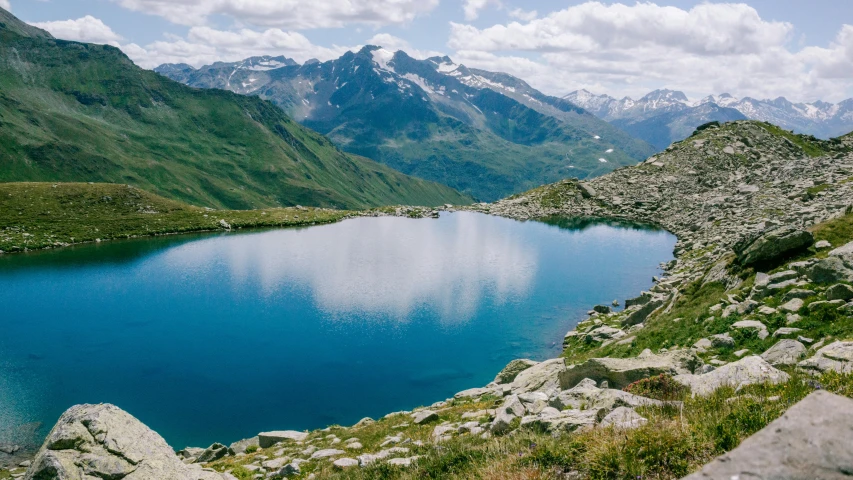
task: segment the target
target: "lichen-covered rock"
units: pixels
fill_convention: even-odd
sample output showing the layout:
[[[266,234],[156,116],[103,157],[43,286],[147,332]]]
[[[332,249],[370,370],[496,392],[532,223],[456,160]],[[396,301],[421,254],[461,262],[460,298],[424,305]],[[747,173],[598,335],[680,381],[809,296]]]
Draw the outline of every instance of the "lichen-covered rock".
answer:
[[[806,347],[801,343],[795,340],[788,339],[779,341],[760,356],[771,365],[775,366],[784,365],[794,365],[798,363],[802,357],[804,357],[807,351]]]
[[[845,342],[838,341],[821,348],[814,356],[799,363],[798,367],[806,372],[818,374],[829,371],[835,371],[841,373],[849,373],[853,372],[853,342]]]
[[[557,358],[538,363],[518,374],[511,384],[511,391],[515,394],[536,391],[543,391],[547,393],[559,391],[560,387],[559,375],[567,369],[563,358]]]
[[[691,388],[693,394],[702,396],[711,394],[720,387],[727,386],[737,389],[747,385],[759,383],[771,383],[775,384],[782,383],[790,379],[789,375],[775,368],[762,358],[758,356],[749,356],[737,361],[720,367],[708,373],[699,375],[687,374],[674,376],[674,380]]]
[[[279,442],[294,441],[304,441],[308,436],[308,432],[303,432],[288,430],[285,431],[277,431],[263,432],[258,434],[259,444],[260,448],[267,448]]]
[[[517,359],[512,361],[503,368],[494,379],[494,382],[498,384],[508,384],[513,382],[518,375],[525,370],[534,366],[538,363],[528,359]]]
[[[578,409],[583,408],[603,409],[608,412],[622,406],[634,407],[643,406],[661,406],[664,402],[636,395],[620,390],[605,388],[598,388],[593,380],[585,379],[572,388],[561,392],[550,400],[551,406],[561,410],[568,408]]]
[[[770,262],[790,253],[809,247],[813,244],[814,238],[810,232],[792,227],[782,227],[762,235],[741,249],[735,247],[738,263],[744,266],[748,266]]]
[[[848,301],[853,299],[853,289],[850,285],[842,284],[837,284],[828,288],[826,292],[826,297],[828,301],[839,300]]]
[[[833,256],[822,259],[817,262],[808,269],[806,274],[813,282],[822,284],[853,280],[853,269],[847,267],[843,261],[838,257]]]
[[[683,480],[701,480],[762,479],[770,480],[831,479],[849,478],[849,472],[853,471],[853,428],[853,400],[823,391],[818,391],[811,394],[788,410],[780,417],[752,436],[743,441],[736,449],[717,458]]]
[[[198,465],[185,465],[163,438],[126,412],[115,406],[107,404],[93,405],[86,404],[72,407],[65,412],[50,432],[24,478],[28,480],[54,479],[61,480],[117,479],[132,480],[223,480],[218,473],[202,470]]]
[[[604,417],[599,426],[606,427],[612,427],[616,429],[626,430],[638,428],[642,426],[649,421],[632,409],[627,407],[618,407]]]
[[[693,372],[702,365],[702,361],[698,358],[694,352],[687,350],[676,350],[656,355],[647,350],[634,358],[598,358],[590,359],[583,363],[568,368],[560,376],[560,382],[561,390],[571,389],[586,377],[597,382],[608,381],[609,385],[620,389],[638,380],[661,374],[679,375]]]
[[[521,419],[520,426],[526,428],[531,428],[536,429],[554,434],[567,433],[583,428],[593,427],[603,416],[603,412],[599,410],[593,409],[582,410],[574,409],[559,411],[550,407],[536,415],[532,415],[526,416]]]

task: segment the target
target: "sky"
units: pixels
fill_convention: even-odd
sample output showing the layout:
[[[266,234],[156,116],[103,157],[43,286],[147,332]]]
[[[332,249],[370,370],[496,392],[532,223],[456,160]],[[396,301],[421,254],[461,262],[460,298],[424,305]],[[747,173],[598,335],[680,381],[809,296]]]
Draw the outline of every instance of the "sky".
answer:
[[[47,30],[59,38],[118,46],[141,67],[152,68],[163,63],[187,63],[197,67],[217,61],[234,61],[257,55],[284,55],[301,62],[311,58],[327,61],[371,43],[393,50],[401,49],[417,58],[447,54],[458,64],[513,74],[546,93],[559,96],[584,88],[594,93],[637,98],[659,87],[681,90],[694,99],[721,93],[765,99],[783,96],[795,102],[840,101],[853,96],[853,2],[846,0],[747,0],[742,3],[684,0],[630,2],[513,0],[0,0],[0,7],[8,8],[19,18]]]

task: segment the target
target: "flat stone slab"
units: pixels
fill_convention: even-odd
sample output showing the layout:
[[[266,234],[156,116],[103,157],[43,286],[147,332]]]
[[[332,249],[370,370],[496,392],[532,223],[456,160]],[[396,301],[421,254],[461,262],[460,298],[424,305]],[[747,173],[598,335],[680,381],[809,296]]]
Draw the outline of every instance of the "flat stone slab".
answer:
[[[268,448],[276,443],[289,440],[294,441],[303,441],[308,437],[308,433],[296,431],[289,430],[285,431],[278,431],[262,432],[258,434],[258,443],[261,448]]]
[[[816,391],[788,410],[784,415],[741,443],[738,448],[719,457],[703,467],[701,471],[685,477],[685,480],[729,480],[733,479],[752,480],[848,479],[853,471],[853,429],[853,400],[823,391]]]

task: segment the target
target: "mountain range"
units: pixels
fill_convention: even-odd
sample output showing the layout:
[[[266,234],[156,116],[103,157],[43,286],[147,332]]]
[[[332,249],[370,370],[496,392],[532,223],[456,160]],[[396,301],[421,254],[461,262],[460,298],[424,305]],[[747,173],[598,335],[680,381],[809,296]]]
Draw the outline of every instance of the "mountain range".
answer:
[[[795,132],[826,139],[846,134],[853,129],[853,98],[834,104],[819,101],[812,103],[793,103],[782,97],[772,100],[759,100],[749,97],[738,99],[728,94],[712,95],[697,101],[690,101],[682,91],[656,90],[637,100],[627,97],[619,99],[606,95],[596,95],[584,90],[575,91],[562,98],[581,107],[633,135],[643,139],[661,149],[690,135],[697,126],[712,121],[727,121],[747,119],[765,121]]]
[[[117,48],[55,39],[48,33],[24,23],[0,8],[0,177],[0,181],[101,182],[129,184],[164,196],[202,206],[244,209],[261,207],[303,205],[345,208],[360,208],[401,203],[429,205],[468,203],[473,199],[443,185],[407,176],[366,158],[342,152],[325,137],[293,121],[280,108],[264,100],[220,90],[199,91],[138,67]]]
[[[404,173],[443,183],[486,202],[567,177],[586,178],[636,163],[654,153],[656,148],[635,138],[568,101],[543,94],[516,77],[464,67],[443,56],[418,60],[401,51],[392,52],[376,46],[367,46],[356,52],[348,52],[339,58],[323,63],[314,61],[300,65],[285,57],[254,57],[239,62],[215,64],[196,69],[184,64],[161,65],[155,72],[194,87],[221,89],[271,100],[300,123],[326,135],[343,150],[371,158]]]

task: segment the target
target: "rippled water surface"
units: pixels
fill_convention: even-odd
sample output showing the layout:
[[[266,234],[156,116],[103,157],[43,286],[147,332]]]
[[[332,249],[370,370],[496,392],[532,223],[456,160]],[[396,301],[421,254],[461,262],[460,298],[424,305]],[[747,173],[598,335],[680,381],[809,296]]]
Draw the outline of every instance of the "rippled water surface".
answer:
[[[43,438],[63,410],[76,403],[116,403],[162,434],[174,446],[206,446],[215,441],[229,442],[271,429],[301,429],[343,424],[444,399],[459,390],[487,384],[508,361],[520,357],[542,359],[557,355],[564,334],[595,304],[633,296],[650,285],[659,263],[669,259],[676,238],[662,231],[595,224],[522,222],[470,213],[453,213],[436,220],[365,218],[312,228],[115,242],[42,253],[0,256],[0,442]]]

